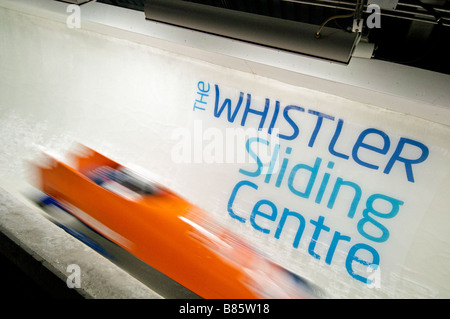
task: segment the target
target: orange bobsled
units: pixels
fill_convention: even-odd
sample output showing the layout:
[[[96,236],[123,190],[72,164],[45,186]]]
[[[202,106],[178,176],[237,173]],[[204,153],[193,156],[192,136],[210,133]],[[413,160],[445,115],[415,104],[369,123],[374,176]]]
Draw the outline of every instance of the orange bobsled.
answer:
[[[75,168],[48,156],[51,163],[49,167],[38,166],[39,186],[42,191],[66,207],[75,217],[151,266],[163,273],[203,298],[249,299],[254,298],[298,298],[313,297],[309,285],[299,277],[269,260],[246,244],[234,234],[214,221],[210,215],[158,184],[148,181],[125,167],[86,147],[85,155],[75,155]]]

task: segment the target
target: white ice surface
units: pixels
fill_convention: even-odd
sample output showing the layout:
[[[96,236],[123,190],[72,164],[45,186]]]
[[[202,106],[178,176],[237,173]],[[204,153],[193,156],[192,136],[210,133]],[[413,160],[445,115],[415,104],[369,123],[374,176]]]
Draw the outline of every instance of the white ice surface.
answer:
[[[407,258],[401,270],[391,274],[395,286],[382,289],[368,289],[350,281],[339,272],[310,258],[300,258],[298,253],[282,245],[272,236],[268,236],[230,218],[226,212],[226,202],[230,189],[223,186],[237,182],[236,167],[229,165],[174,164],[170,152],[177,142],[171,136],[178,127],[189,127],[192,120],[192,100],[197,81],[204,79],[216,80],[230,88],[245,87],[261,97],[269,92],[274,96],[295,96],[295,80],[289,75],[283,83],[277,75],[271,78],[245,72],[180,54],[167,51],[134,41],[130,41],[85,29],[70,29],[65,25],[64,12],[56,19],[26,14],[0,7],[0,138],[1,146],[0,167],[0,185],[27,203],[22,194],[33,179],[28,161],[40,161],[41,149],[49,150],[62,157],[77,143],[85,144],[124,164],[142,168],[156,175],[155,179],[218,217],[220,221],[251,241],[276,261],[311,280],[326,290],[328,296],[340,298],[379,297],[449,297],[450,242],[448,235],[450,220],[447,215],[448,198],[442,194],[448,193],[450,182],[447,176],[428,209],[431,213],[410,245]],[[407,110],[409,105],[417,106],[429,99],[422,94],[418,97],[400,98],[391,93],[381,96],[380,100],[387,101],[392,97],[399,109]],[[353,91],[354,84],[342,86],[338,79],[331,79],[327,86],[321,87],[326,94],[326,88],[343,87],[343,94]],[[430,101],[430,110],[440,110],[445,95],[436,96],[439,106]],[[425,73],[440,85],[449,78]],[[303,87],[307,87],[308,79],[317,84],[317,77],[302,75]],[[448,128],[442,125],[442,140],[448,139]],[[439,146],[448,154],[448,143],[444,141]],[[430,131],[434,126],[441,130],[441,124],[429,122]],[[418,117],[429,113],[419,108]],[[402,87],[403,94],[414,88]],[[433,113],[430,117],[440,117]]]

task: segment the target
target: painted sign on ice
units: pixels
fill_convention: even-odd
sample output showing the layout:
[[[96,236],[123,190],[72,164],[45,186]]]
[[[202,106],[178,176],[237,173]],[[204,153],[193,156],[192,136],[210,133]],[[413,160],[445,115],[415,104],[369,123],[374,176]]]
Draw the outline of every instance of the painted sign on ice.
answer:
[[[234,165],[237,180],[224,191],[227,195],[226,208],[229,218],[250,226],[256,231],[288,244],[291,249],[295,249],[327,266],[332,266],[347,274],[348,278],[369,285],[377,285],[376,281],[402,263],[419,224],[423,217],[446,167],[447,155],[426,136],[418,134],[399,119],[362,104],[307,91],[282,97],[258,96],[243,89],[235,89],[209,81],[198,81],[192,106],[194,115],[191,143],[181,142],[173,155],[178,161],[213,162]],[[364,108],[364,115],[358,114],[358,107]]]

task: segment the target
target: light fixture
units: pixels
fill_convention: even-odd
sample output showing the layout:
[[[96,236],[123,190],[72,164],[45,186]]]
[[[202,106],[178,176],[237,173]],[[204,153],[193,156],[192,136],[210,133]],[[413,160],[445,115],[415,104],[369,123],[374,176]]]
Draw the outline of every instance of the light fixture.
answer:
[[[233,10],[180,0],[145,0],[145,19],[153,20],[208,33],[257,44],[339,62],[348,63],[352,55],[353,50],[359,38],[359,33],[353,32],[347,32],[343,30],[322,26],[320,30],[320,38],[315,38],[319,27],[316,25]]]

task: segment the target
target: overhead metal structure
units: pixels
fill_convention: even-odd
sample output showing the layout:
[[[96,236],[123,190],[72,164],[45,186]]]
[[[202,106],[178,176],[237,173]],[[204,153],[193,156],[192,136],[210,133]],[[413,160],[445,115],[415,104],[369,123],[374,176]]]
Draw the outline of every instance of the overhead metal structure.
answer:
[[[192,2],[175,0],[146,0],[145,5],[145,18],[188,28],[276,48],[346,63],[348,62],[357,40],[357,34],[333,28],[323,28],[320,39],[316,38],[317,25],[300,22],[246,12],[239,11]]]

